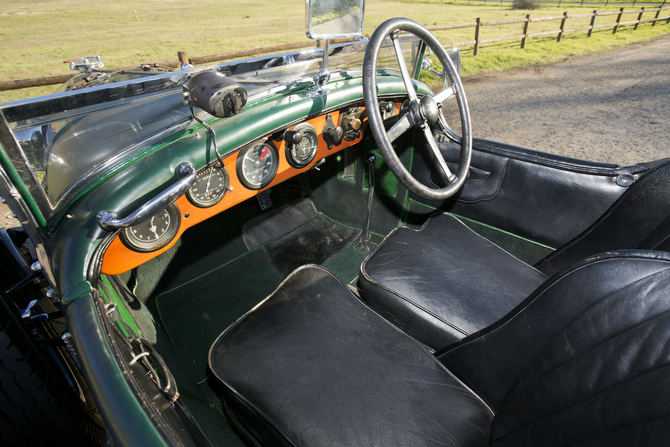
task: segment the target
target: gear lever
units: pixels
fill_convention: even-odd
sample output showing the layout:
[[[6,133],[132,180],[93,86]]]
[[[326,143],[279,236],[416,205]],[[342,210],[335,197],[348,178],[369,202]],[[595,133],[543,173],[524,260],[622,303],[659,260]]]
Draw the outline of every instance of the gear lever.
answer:
[[[359,249],[365,253],[370,254],[372,250],[370,239],[369,229],[370,225],[375,183],[374,174],[374,166],[375,156],[372,155],[367,159],[369,176],[369,189],[367,209],[363,230],[361,236]]]

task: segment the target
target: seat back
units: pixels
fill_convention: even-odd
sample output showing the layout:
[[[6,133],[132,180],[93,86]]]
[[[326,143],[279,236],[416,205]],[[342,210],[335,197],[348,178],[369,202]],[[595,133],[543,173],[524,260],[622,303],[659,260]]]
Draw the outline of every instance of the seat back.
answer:
[[[670,445],[670,288],[670,253],[628,251],[597,256],[549,280],[507,316],[492,326],[463,340],[438,356],[445,366],[484,399],[496,412],[491,429],[491,445],[501,446],[532,445],[606,445],[611,446]]]
[[[639,179],[594,223],[582,233],[535,265],[537,269],[549,276],[571,266],[588,256],[612,250],[633,249],[670,251],[670,161],[666,160],[652,169]]]

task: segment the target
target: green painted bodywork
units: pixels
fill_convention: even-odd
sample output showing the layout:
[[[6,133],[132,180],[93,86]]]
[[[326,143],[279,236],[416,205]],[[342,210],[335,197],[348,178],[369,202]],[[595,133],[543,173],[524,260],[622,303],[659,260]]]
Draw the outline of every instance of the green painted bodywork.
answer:
[[[79,297],[65,309],[65,315],[70,325],[70,331],[73,337],[82,366],[82,371],[104,417],[109,431],[113,433],[115,440],[126,446],[151,446],[160,447],[168,445],[158,429],[146,407],[152,403],[139,399],[131,387],[126,376],[128,372],[123,372],[110,344],[113,340],[104,330],[91,293]]]

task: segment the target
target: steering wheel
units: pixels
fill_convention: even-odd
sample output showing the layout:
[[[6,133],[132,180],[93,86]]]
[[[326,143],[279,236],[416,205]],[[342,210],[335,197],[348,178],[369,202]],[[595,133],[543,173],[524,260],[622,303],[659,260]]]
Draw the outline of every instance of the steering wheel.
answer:
[[[422,25],[409,19],[395,18],[386,21],[377,28],[371,37],[366,50],[363,68],[363,84],[364,98],[369,124],[378,147],[389,168],[403,185],[416,194],[429,200],[442,200],[450,197],[458,191],[466,180],[470,165],[472,148],[471,124],[469,110],[461,81],[449,56],[435,36]],[[376,81],[377,59],[381,47],[387,36],[391,38],[410,103],[409,111],[386,132],[384,126],[378,101]],[[422,39],[437,57],[446,72],[451,86],[434,96],[418,97],[407,68],[400,44],[399,31],[409,32]],[[428,187],[416,180],[400,161],[392,146],[392,142],[413,126],[422,129],[437,162],[449,181],[448,185],[443,188]],[[462,129],[460,163],[457,175],[452,175],[440,151],[430,128],[438,121],[447,135],[454,135],[448,127],[440,109],[441,103],[452,95],[456,97],[460,116]]]

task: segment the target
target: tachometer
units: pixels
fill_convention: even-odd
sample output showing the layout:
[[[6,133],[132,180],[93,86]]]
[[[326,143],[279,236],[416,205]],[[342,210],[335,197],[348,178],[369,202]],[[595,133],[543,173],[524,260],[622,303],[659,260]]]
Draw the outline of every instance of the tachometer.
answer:
[[[239,180],[246,187],[254,190],[261,189],[270,184],[277,172],[279,164],[279,155],[277,147],[270,141],[259,143],[255,143],[241,150],[237,159],[236,169]]]
[[[141,252],[149,252],[157,250],[165,246],[175,237],[178,232],[180,224],[180,211],[177,205],[173,203],[168,207],[142,223],[126,228],[121,234],[121,240],[125,245],[133,250]]]
[[[291,141],[287,141],[285,150],[287,160],[292,167],[300,169],[308,165],[313,160],[316,155],[318,147],[318,137],[315,129],[310,123],[303,123],[294,127],[291,131],[294,134],[300,135],[299,142],[295,143]]]
[[[198,173],[194,183],[187,193],[187,197],[191,203],[199,207],[210,207],[222,200],[228,190],[229,182],[229,178],[228,173],[225,167],[221,167],[217,162],[206,169]]]

